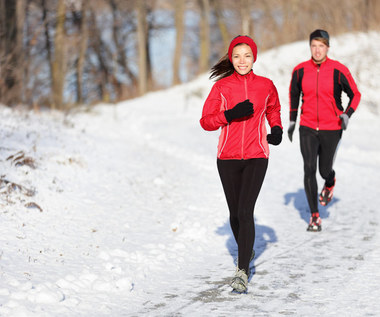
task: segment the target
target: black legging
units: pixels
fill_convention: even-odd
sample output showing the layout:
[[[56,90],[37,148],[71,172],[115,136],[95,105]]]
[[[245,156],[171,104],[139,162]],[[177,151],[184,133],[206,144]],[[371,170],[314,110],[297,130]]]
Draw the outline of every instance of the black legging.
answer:
[[[326,186],[330,187],[334,185],[335,172],[333,169],[333,164],[336,150],[342,135],[342,130],[328,130],[318,131],[304,126],[300,126],[300,146],[304,164],[304,186],[310,210],[311,213],[318,212],[318,189],[316,176],[317,164],[317,159],[319,156],[319,172],[321,176],[325,181]]]
[[[256,159],[242,160],[222,160],[218,159],[217,164],[219,173],[228,205],[230,214],[230,223],[233,234],[238,246],[238,261],[240,269],[244,269],[248,272],[250,257],[253,249],[255,237],[254,211],[254,207],[262,185],[266,172],[268,164],[268,159],[261,158]]]

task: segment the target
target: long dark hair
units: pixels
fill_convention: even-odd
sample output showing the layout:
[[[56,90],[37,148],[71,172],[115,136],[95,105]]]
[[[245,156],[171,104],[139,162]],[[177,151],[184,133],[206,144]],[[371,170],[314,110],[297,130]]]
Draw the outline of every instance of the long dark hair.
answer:
[[[233,65],[229,59],[229,57],[227,53],[226,55],[221,58],[211,69],[210,74],[211,72],[209,79],[215,79],[215,81],[217,81],[223,78],[231,75],[234,73],[234,69]]]

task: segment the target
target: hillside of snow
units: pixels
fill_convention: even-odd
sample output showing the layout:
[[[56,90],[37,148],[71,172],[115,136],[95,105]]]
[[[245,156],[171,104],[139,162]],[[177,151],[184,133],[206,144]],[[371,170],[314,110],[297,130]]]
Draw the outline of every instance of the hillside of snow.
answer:
[[[90,109],[84,107],[67,115],[56,112],[36,112],[0,107],[0,316],[14,317],[49,316],[228,316],[377,316],[380,309],[380,217],[379,213],[380,161],[380,74],[380,32],[348,34],[331,40],[329,57],[340,61],[349,67],[362,94],[362,101],[343,136],[335,163],[337,182],[332,203],[320,209],[323,230],[319,233],[306,232],[309,215],[303,184],[303,169],[297,130],[292,144],[286,136],[278,147],[272,146],[268,170],[255,210],[256,232],[256,257],[250,265],[253,271],[247,295],[232,295],[228,284],[235,270],[237,250],[229,224],[227,207],[216,167],[216,149],[219,132],[205,132],[199,124],[203,103],[212,85],[205,74],[192,82],[115,105],[99,105]],[[254,73],[272,78],[280,94],[284,129],[288,127],[288,88],[293,67],[310,56],[307,42],[303,40],[259,54]]]

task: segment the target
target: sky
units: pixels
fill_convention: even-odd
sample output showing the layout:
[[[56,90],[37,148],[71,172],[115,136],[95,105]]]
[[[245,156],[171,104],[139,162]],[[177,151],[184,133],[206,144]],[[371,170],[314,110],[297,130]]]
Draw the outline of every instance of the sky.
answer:
[[[380,218],[378,211],[380,176],[380,128],[378,82],[380,33],[355,33],[332,38],[329,56],[348,66],[362,94],[362,101],[343,135],[335,163],[337,181],[332,202],[326,207],[321,207],[322,231],[318,233],[306,232],[309,212],[303,187],[303,171],[297,129],[292,143],[285,137],[278,147],[272,146],[267,174],[255,208],[256,236],[255,246],[256,256],[252,263],[247,295],[232,294],[229,283],[235,271],[237,248],[228,222],[228,210],[216,167],[216,148],[220,131],[211,132],[203,131],[199,124],[203,104],[212,85],[207,73],[189,83],[114,105],[100,104],[94,107],[82,106],[69,113],[42,110],[38,112],[0,106],[0,169],[0,316],[229,316],[233,314],[241,316],[376,316],[379,310]],[[288,89],[293,66],[310,57],[307,42],[296,42],[259,54],[253,69],[256,74],[271,78],[279,91],[284,129],[288,127]],[[324,184],[318,175],[319,191]]]

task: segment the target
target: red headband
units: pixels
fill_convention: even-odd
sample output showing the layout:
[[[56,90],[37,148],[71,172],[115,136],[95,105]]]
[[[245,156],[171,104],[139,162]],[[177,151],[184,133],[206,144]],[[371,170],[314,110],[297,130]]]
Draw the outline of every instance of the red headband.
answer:
[[[232,40],[229,46],[228,53],[229,59],[232,63],[232,53],[233,49],[237,44],[241,44],[243,43],[249,45],[253,53],[254,61],[255,62],[257,58],[257,47],[253,39],[247,36],[241,36],[239,35]]]

